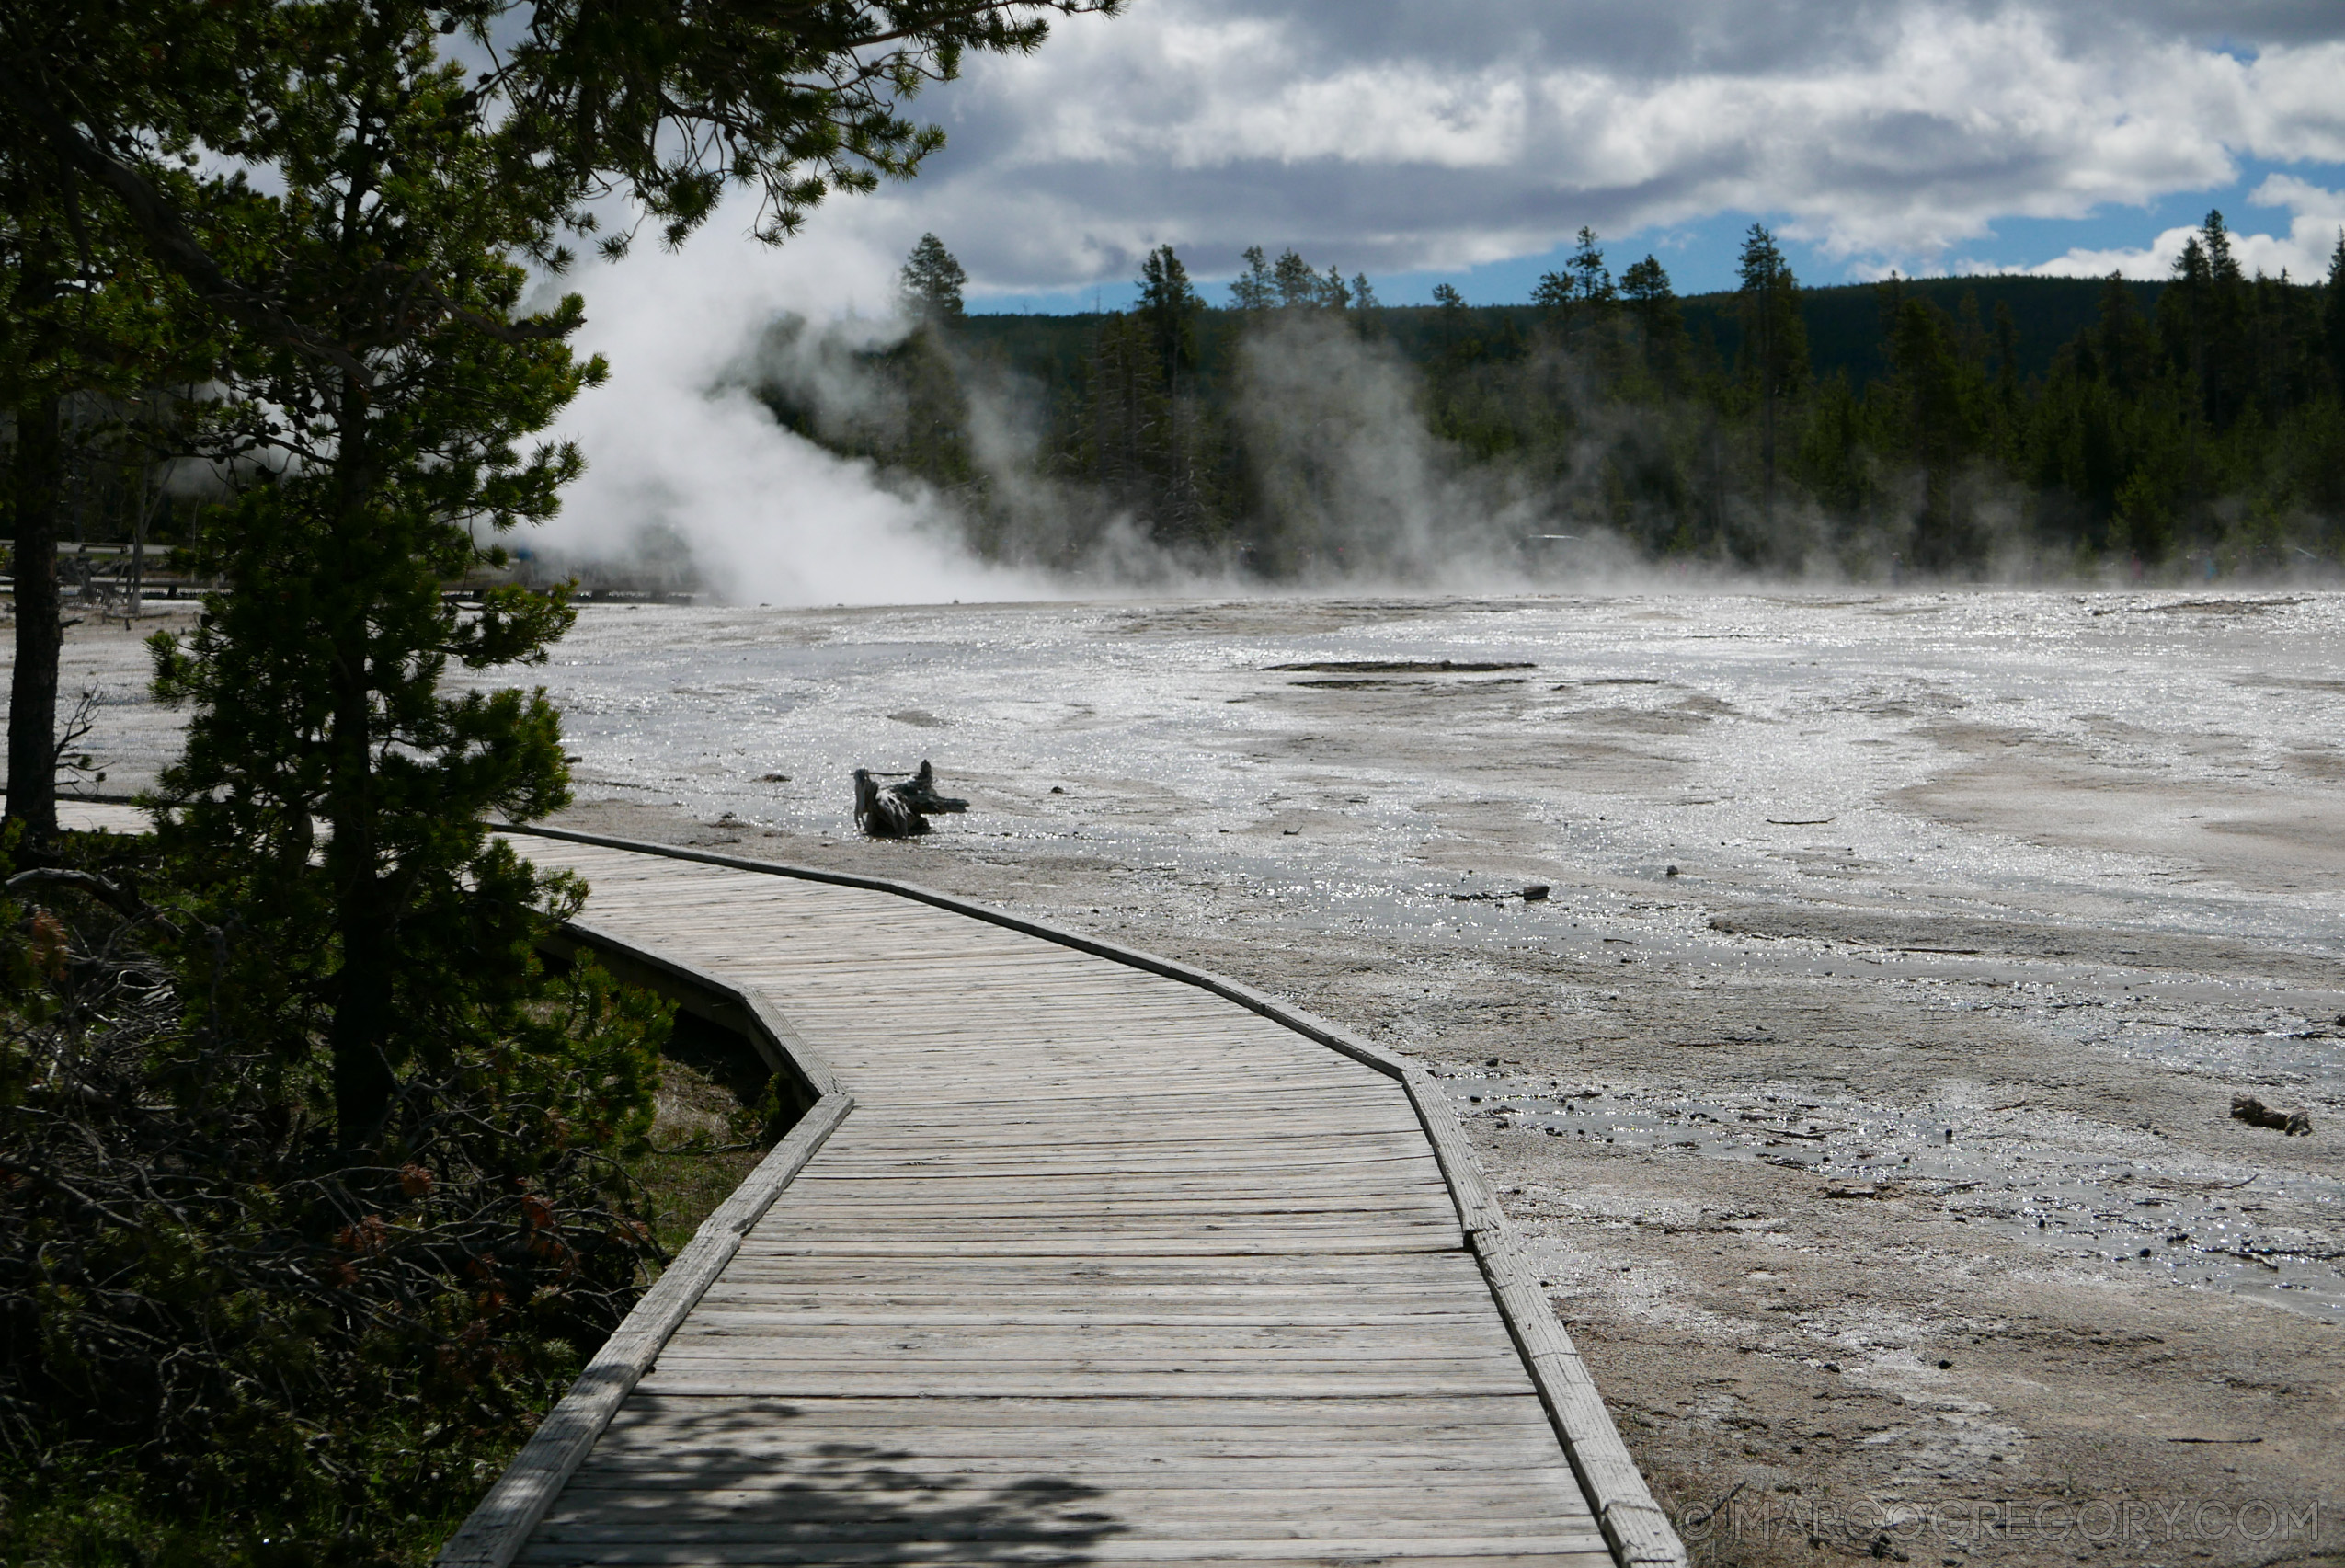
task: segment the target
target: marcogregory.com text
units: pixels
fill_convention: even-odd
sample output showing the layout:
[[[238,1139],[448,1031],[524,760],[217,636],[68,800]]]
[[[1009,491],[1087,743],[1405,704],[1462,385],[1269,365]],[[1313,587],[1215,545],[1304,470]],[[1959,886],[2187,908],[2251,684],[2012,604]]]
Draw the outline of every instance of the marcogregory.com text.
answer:
[[[1715,1508],[1687,1505],[1675,1522],[1687,1546],[1806,1542],[1870,1548],[1885,1556],[1887,1548],[1968,1547],[1998,1539],[2088,1543],[2094,1546],[2180,1544],[2313,1545],[2337,1526],[2337,1510],[2317,1500],[2131,1499],[2010,1503],[1968,1500],[1941,1504],[1867,1499],[1855,1504],[1808,1503],[1798,1497],[1735,1495]]]

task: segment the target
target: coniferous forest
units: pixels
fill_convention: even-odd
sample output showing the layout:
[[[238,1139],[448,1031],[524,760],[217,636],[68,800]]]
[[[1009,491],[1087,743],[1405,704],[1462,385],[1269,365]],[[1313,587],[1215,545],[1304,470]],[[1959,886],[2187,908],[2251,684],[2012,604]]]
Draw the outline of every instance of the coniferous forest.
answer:
[[[1146,258],[1132,310],[1074,315],[970,315],[960,267],[935,235],[925,237],[902,273],[911,333],[886,349],[854,350],[797,319],[777,324],[756,360],[759,394],[783,422],[837,452],[872,459],[895,484],[934,493],[973,548],[991,559],[1127,574],[1172,562],[1277,578],[1666,565],[1854,578],[2190,579],[2337,569],[2345,542],[2345,235],[2327,278],[2314,284],[2243,271],[2220,213],[2210,213],[2165,282],[1997,276],[1803,289],[1764,226],[1744,238],[1735,292],[1681,299],[1653,256],[1613,271],[1593,233],[1525,305],[1469,306],[1445,284],[1431,306],[1383,306],[1367,278],[1254,249],[1235,282],[1208,299],[1169,246]]]

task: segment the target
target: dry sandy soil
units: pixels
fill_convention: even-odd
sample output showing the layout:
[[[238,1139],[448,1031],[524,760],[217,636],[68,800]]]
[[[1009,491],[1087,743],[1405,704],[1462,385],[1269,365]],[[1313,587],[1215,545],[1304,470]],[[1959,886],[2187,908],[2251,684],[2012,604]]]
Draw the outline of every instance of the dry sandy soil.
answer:
[[[784,811],[766,823],[634,783],[619,752],[580,739],[582,798],[565,826],[900,877],[1032,912],[1233,975],[1423,1059],[1451,1081],[1482,1154],[1634,1451],[1700,1561],[1759,1565],[1869,1556],[1912,1562],[2277,1563],[2345,1555],[2345,1224],[2336,1040],[2345,1036],[2345,978],[2328,924],[2303,934],[2139,917],[2143,903],[2213,890],[2268,910],[2333,895],[2345,848],[2337,752],[2309,742],[2225,776],[2190,761],[2246,741],[2094,709],[2062,727],[2023,723],[1925,681],[1851,677],[1816,701],[1868,707],[1863,721],[1921,761],[1863,795],[1906,824],[2086,864],[2158,854],[2171,883],[2102,898],[1952,887],[1924,859],[1904,867],[1786,805],[1757,807],[1769,846],[1620,841],[1623,818],[1727,798],[1755,687],[1712,688],[1682,670],[1605,678],[1549,655],[1537,681],[1445,670],[1275,671],[1261,658],[1213,676],[1212,702],[1258,705],[1249,757],[1276,776],[1251,810],[1198,819],[1204,843],[1274,856],[1350,833],[1399,761],[1470,756],[1413,801],[1414,841],[1374,851],[1407,865],[1410,919],[1338,917],[1328,899],[1165,852],[1193,801],[1115,767],[1024,772],[953,737],[954,692],[889,713],[977,807],[917,844],[865,843]],[[2289,1139],[2228,1115],[2238,1091],[2311,1110],[2313,1136]],[[2334,665],[2240,655],[2245,676],[2336,688]],[[1568,764],[1577,795],[1561,813],[1529,809],[1528,773]],[[1171,615],[1113,629],[1131,638],[1197,636],[1201,622]],[[1266,611],[1204,617],[1211,635],[1271,635]],[[858,636],[850,612],[790,633],[804,647]],[[581,658],[624,658],[626,637],[589,624]],[[1507,896],[1533,881],[1553,888],[1543,903]]]

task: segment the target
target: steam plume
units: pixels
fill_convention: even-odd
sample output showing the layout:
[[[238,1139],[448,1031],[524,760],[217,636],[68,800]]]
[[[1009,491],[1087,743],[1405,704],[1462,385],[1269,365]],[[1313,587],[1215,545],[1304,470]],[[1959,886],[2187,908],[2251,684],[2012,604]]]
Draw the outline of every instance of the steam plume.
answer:
[[[869,464],[841,460],[781,427],[726,369],[777,314],[795,309],[827,317],[852,300],[855,282],[893,276],[893,263],[845,235],[792,251],[786,271],[774,253],[713,235],[676,255],[644,247],[619,264],[594,268],[579,280],[589,306],[582,347],[609,356],[611,382],[579,398],[555,434],[577,440],[589,461],[586,475],[567,494],[563,513],[536,542],[566,563],[605,563],[692,577],[727,601],[778,603],[900,602],[1044,596],[1049,586],[1037,577],[989,566],[970,555],[931,499],[878,485]],[[853,322],[842,329],[876,341],[901,328],[884,320]]]

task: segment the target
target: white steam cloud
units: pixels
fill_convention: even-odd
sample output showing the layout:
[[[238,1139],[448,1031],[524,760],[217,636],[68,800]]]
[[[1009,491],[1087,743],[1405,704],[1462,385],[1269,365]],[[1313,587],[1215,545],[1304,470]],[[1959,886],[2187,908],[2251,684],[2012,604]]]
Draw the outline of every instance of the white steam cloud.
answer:
[[[1286,518],[1291,569],[1306,582],[1362,578],[1466,590],[1524,578],[1524,542],[1559,532],[1548,506],[1518,492],[1505,468],[1468,469],[1424,426],[1415,372],[1387,344],[1362,340],[1344,317],[1312,313],[1280,319],[1242,344],[1236,413],[1275,491],[1268,499]]]
[[[784,428],[726,372],[776,315],[790,310],[822,318],[869,304],[894,277],[896,261],[835,227],[821,242],[775,252],[735,237],[741,225],[722,215],[681,254],[644,246],[618,265],[585,264],[565,285],[586,292],[589,316],[579,347],[609,358],[611,381],[578,398],[554,434],[578,441],[589,466],[566,495],[562,514],[526,546],[540,546],[563,562],[623,565],[637,579],[665,570],[734,601],[797,605],[1041,597],[1049,591],[1043,579],[977,561],[923,497],[880,486],[868,464],[841,460]],[[875,338],[897,328],[885,319],[858,322],[853,329]]]
[[[1045,471],[1038,393],[992,363],[955,357],[969,458],[988,494],[980,516],[901,474],[836,455],[784,425],[754,392],[773,387],[825,431],[899,428],[903,394],[864,355],[898,341],[905,324],[852,309],[895,274],[893,260],[835,224],[816,242],[779,255],[708,236],[683,254],[636,258],[589,275],[588,347],[611,358],[612,383],[582,397],[558,432],[580,441],[589,467],[544,539],[558,568],[631,586],[690,587],[726,601],[791,605],[1055,598],[1101,592],[1248,593],[1270,579],[1306,589],[1485,591],[1624,581],[1651,572],[1600,492],[1605,458],[1670,444],[1659,415],[1609,406],[1570,359],[1545,353],[1518,372],[1576,407],[1579,428],[1564,471],[1532,475],[1512,461],[1475,462],[1427,428],[1420,372],[1344,315],[1277,314],[1241,347],[1230,408],[1254,472],[1241,509],[1258,515],[1260,555],[1235,540],[1161,544],[1107,492]],[[1844,566],[1820,548],[1824,522],[1788,509],[1769,521],[1725,499],[1734,529],[1769,536],[1745,564],[1790,576],[1836,576]],[[986,533],[990,554],[1025,567],[981,559],[966,541]],[[1858,553],[1886,561],[1895,546],[1884,541]]]

